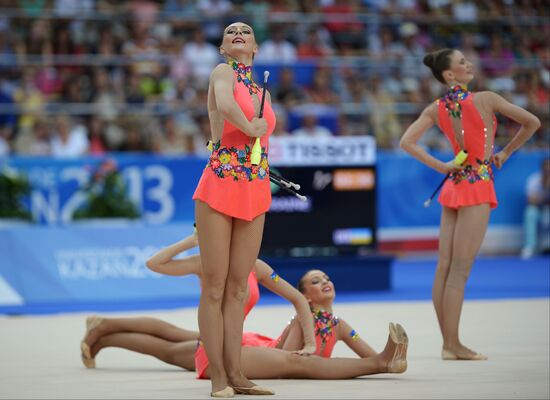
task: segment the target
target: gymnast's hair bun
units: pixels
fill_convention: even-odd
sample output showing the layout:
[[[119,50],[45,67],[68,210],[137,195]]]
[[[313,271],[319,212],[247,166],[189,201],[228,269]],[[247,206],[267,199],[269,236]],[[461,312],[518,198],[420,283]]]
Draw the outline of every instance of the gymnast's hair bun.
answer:
[[[434,67],[435,59],[436,58],[433,52],[425,55],[423,59],[423,64],[430,68]]]

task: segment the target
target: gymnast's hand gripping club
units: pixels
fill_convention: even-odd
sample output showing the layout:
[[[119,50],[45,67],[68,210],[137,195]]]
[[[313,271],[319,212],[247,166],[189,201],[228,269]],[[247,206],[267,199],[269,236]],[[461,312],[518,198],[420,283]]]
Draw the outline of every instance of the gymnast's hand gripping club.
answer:
[[[433,199],[437,193],[441,188],[445,182],[449,177],[451,173],[449,171],[444,178],[435,190],[429,199],[424,202],[424,207],[427,207],[426,208],[430,206]],[[462,165],[465,161],[467,158],[468,154],[465,150],[461,150],[456,156],[453,161],[455,165]]]
[[[296,192],[295,190],[299,190],[300,185],[296,184],[285,179],[275,174],[269,173],[269,177],[270,181],[276,184],[284,190],[296,196],[302,201],[306,201],[308,199],[306,197]],[[256,166],[260,164],[261,160],[261,146],[260,139],[261,138],[257,137],[251,151],[251,157],[250,155],[251,164]],[[260,106],[259,114],[259,118],[263,118],[263,113],[265,101],[265,96],[267,89],[267,83],[269,75],[269,71],[264,71],[264,82],[261,101]]]
[[[256,166],[260,164],[261,158],[261,146],[260,139],[261,138],[257,137],[251,151],[251,164]],[[267,89],[267,82],[269,75],[269,71],[264,71],[264,82],[260,107],[258,119],[263,117],[263,112],[265,101],[265,96]]]

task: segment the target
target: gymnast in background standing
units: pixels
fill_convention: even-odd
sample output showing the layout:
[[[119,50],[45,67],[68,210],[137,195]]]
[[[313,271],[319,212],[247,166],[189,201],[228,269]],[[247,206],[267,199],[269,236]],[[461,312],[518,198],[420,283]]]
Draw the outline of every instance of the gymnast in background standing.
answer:
[[[510,103],[498,94],[488,91],[473,93],[466,87],[474,77],[473,66],[458,49],[442,49],[428,54],[424,58],[424,64],[430,68],[435,78],[447,88],[445,94],[425,109],[416,121],[409,126],[400,142],[402,148],[423,163],[439,172],[449,175],[438,198],[442,208],[440,225],[438,262],[432,292],[433,302],[443,339],[442,358],[446,360],[485,360],[487,357],[463,345],[459,337],[459,325],[464,296],[464,290],[473,263],[480,248],[487,229],[491,209],[498,205],[494,188],[492,164],[500,169],[512,154],[524,144],[540,126],[538,118],[526,110]],[[458,165],[452,161],[446,163],[433,157],[416,143],[432,125],[438,125],[451,144],[455,155],[462,151],[468,152],[464,165]],[[496,122],[495,113],[499,113],[521,124],[519,131],[501,151],[493,155]]]

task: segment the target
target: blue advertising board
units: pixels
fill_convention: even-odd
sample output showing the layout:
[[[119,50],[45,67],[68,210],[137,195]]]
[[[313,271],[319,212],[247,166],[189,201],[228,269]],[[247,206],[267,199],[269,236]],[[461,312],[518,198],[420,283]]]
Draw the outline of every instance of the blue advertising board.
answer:
[[[31,194],[25,202],[37,223],[48,225],[62,225],[70,223],[73,212],[85,202],[85,196],[79,189],[89,181],[95,169],[107,158],[115,160],[126,181],[129,199],[142,211],[142,219],[145,223],[157,225],[175,221],[188,221],[193,219],[194,208],[191,197],[205,164],[205,159],[190,157],[165,157],[145,155],[118,155],[96,158],[63,159],[14,157],[6,160],[4,164],[29,177],[32,189]]]
[[[206,161],[195,157],[170,157],[135,155],[113,155],[127,183],[129,197],[141,211],[142,217],[137,221],[108,226],[104,224],[78,223],[71,221],[72,213],[86,200],[79,188],[90,179],[94,169],[104,158],[63,159],[14,157],[0,161],[0,167],[12,168],[29,177],[32,187],[31,195],[24,201],[36,221],[20,226],[8,226],[0,220],[0,313],[40,312],[46,310],[96,309],[100,307],[122,309],[128,304],[141,304],[140,308],[162,304],[198,303],[199,283],[194,277],[177,278],[161,276],[146,269],[145,260],[158,249],[191,234],[194,215],[193,193]],[[365,144],[364,153],[361,147],[337,146],[335,141],[325,152],[318,142],[306,146],[295,142],[289,148],[302,158],[301,165],[330,165],[331,158],[340,155],[341,163],[354,161],[353,157],[368,158],[368,164],[376,169],[376,223],[378,229],[404,228],[421,226],[437,228],[441,208],[435,201],[429,209],[421,206],[443,177],[405,154],[397,152],[378,152],[374,158],[370,144]],[[541,162],[548,155],[543,151],[517,153],[506,163],[503,169],[495,171],[495,183],[500,206],[491,214],[491,224],[521,226],[525,204],[525,183],[530,174],[539,170]],[[283,169],[287,160],[283,149],[275,143],[273,147],[273,166]],[[325,212],[343,213],[351,210],[334,207]],[[452,159],[452,154],[437,153],[439,159]],[[345,240],[352,240],[357,231],[349,230]],[[266,232],[266,240],[271,235],[286,233]],[[270,218],[283,211],[272,210]],[[302,168],[291,164],[289,168]],[[274,205],[281,208],[280,201]]]
[[[144,226],[136,224],[108,226],[110,222],[105,222],[101,225],[62,227],[14,227],[0,230],[0,313],[14,313],[96,308],[117,309],[124,308],[124,304],[141,304],[143,308],[148,308],[148,302],[155,305],[173,303],[182,304],[188,301],[197,302],[200,286],[196,277],[167,277],[151,271],[145,265],[146,260],[158,250],[190,234],[194,227],[190,224],[184,224],[158,227]],[[184,256],[198,253],[195,249],[180,254]]]

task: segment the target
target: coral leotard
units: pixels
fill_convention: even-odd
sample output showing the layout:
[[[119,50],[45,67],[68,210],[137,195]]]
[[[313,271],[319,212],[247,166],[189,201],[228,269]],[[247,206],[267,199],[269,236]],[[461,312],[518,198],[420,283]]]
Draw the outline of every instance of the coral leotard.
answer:
[[[255,139],[248,136],[226,120],[223,128],[221,141],[213,144],[212,153],[193,196],[193,200],[200,199],[219,212],[233,217],[250,221],[256,217],[268,211],[271,203],[271,197],[268,160],[268,143],[269,137],[275,126],[275,115],[269,102],[265,100],[263,116],[266,120],[268,125],[267,133],[260,139],[262,149],[261,160],[258,166],[251,165],[250,155]],[[254,103],[249,89],[244,82],[243,75],[235,70],[234,93],[234,98],[249,121],[255,116]],[[264,89],[258,89],[258,95],[260,99]]]
[[[337,340],[334,328],[339,322],[338,318],[332,314],[325,311],[317,310],[312,310],[315,327],[314,331],[316,342],[316,350],[314,355],[329,358],[331,355]],[[271,347],[278,347],[282,339],[286,332],[290,327],[290,321],[288,325],[278,338],[273,339],[254,332],[244,332],[242,344],[244,346]]]
[[[443,187],[438,199],[443,206],[455,209],[487,203],[494,209],[497,205],[497,201],[491,164],[490,159],[492,152],[497,123],[494,114],[492,118],[492,127],[487,125],[474,103],[474,93],[467,92],[468,96],[458,102],[461,108],[461,118],[456,119],[450,115],[444,100],[438,100],[438,108],[439,126],[451,144],[455,155],[462,149],[457,138],[462,141],[464,148],[469,154],[465,162],[465,169],[459,172],[451,174]]]
[[[315,326],[316,350],[315,355],[329,358],[337,341],[337,337],[334,328],[338,323],[338,318],[330,313],[318,310],[312,310]],[[243,332],[242,346],[265,347],[277,347],[286,331],[290,327],[287,327],[279,337],[274,339],[254,332]],[[258,283],[255,271],[252,271],[248,278],[248,287],[249,293],[244,312],[246,317],[259,300],[259,290]],[[195,352],[195,366],[197,374],[197,379],[206,379],[206,370],[208,366],[208,358],[202,341],[199,339],[197,343],[197,348]]]

